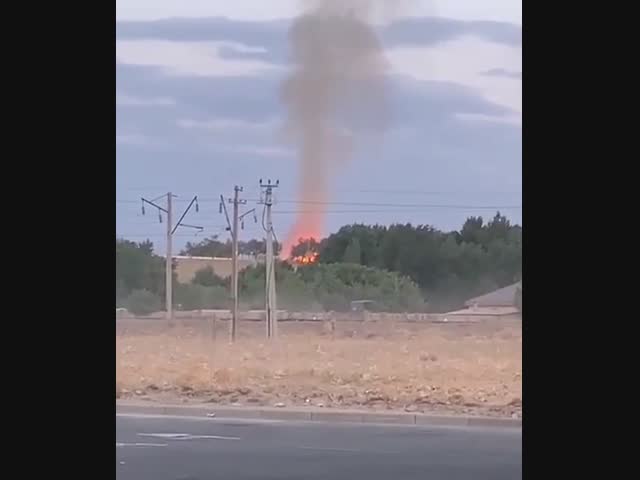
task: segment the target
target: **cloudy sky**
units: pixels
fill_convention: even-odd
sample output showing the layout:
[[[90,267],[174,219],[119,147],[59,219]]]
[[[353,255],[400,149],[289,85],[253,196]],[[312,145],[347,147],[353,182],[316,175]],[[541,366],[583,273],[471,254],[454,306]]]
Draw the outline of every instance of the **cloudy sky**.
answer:
[[[234,184],[243,185],[248,210],[259,197],[259,178],[280,179],[274,218],[276,232],[284,237],[301,205],[296,203],[297,162],[295,152],[282,136],[284,111],[279,101],[279,87],[288,70],[287,33],[291,18],[301,10],[302,0],[236,0],[229,2],[210,0],[117,0],[116,51],[116,190],[117,234],[136,240],[150,238],[161,248],[163,228],[156,215],[141,216],[139,196],[156,197],[170,189],[177,194],[177,209],[182,209],[193,195],[201,197],[200,212],[189,215],[188,222],[205,226],[204,236],[219,234],[225,239],[224,217],[218,213],[218,195],[230,196]],[[492,216],[498,208],[514,221],[521,222],[522,148],[521,91],[522,53],[521,0],[452,0],[446,1],[407,1],[406,17],[377,28],[390,64],[389,89],[392,110],[390,128],[382,139],[361,143],[352,158],[336,175],[326,228],[328,233],[349,222],[382,223],[401,222],[428,223],[444,229],[457,229],[468,215]],[[244,237],[261,236],[261,228],[251,220],[246,222]],[[184,230],[176,238],[178,246],[199,238]]]

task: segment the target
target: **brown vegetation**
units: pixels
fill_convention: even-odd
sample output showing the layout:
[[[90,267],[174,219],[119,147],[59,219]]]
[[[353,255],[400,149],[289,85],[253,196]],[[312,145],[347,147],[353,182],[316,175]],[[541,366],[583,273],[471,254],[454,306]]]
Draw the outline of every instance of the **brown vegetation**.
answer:
[[[311,406],[329,408],[363,408],[417,411],[436,411],[508,416],[520,416],[522,407],[522,381],[521,326],[517,324],[500,324],[446,325],[428,324],[338,323],[333,330],[322,323],[302,322],[281,323],[279,342],[269,343],[263,339],[264,326],[257,322],[243,322],[240,326],[241,339],[233,346],[226,339],[227,322],[220,322],[214,336],[209,324],[202,323],[172,330],[165,329],[161,320],[136,323],[119,323],[116,332],[116,397],[134,397],[167,402],[210,402],[218,404]]]

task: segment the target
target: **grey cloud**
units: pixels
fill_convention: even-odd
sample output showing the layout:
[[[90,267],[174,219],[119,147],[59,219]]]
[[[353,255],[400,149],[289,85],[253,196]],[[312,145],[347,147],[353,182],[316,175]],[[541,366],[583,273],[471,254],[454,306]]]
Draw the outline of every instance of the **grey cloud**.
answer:
[[[265,122],[274,118],[282,109],[279,100],[279,92],[282,76],[273,74],[256,76],[220,77],[166,75],[162,68],[116,63],[116,89],[138,98],[170,98],[176,102],[176,107],[169,109],[157,107],[153,111],[152,126],[163,116],[179,116],[197,121],[206,121],[212,118],[225,118],[253,122]],[[392,124],[397,127],[437,124],[456,114],[461,113],[495,116],[503,116],[512,113],[509,109],[486,101],[471,89],[455,84],[442,82],[418,81],[398,76],[389,78]],[[349,118],[349,124],[366,128],[369,118]],[[120,116],[116,120],[123,123],[134,123],[130,117]],[[119,106],[119,111],[123,111],[124,106]]]
[[[288,57],[287,37],[290,20],[279,20],[263,22],[234,20],[223,18],[204,18],[202,19],[169,19],[146,22],[134,21],[122,21],[116,23],[116,38],[120,40],[164,40],[186,42],[202,41],[223,42],[230,42],[267,49],[265,52],[246,52],[230,46],[223,47],[221,54],[226,58],[241,59],[256,59],[277,64],[286,64]],[[472,35],[490,41],[517,47],[522,45],[522,28],[518,25],[501,22],[477,21],[464,21],[434,17],[402,19],[379,29],[381,37],[386,47],[413,46],[430,46],[458,38],[464,35]]]
[[[248,184],[254,175],[271,174],[291,185],[295,184],[295,157],[272,153],[287,146],[278,141],[278,122],[273,123],[282,110],[277,100],[280,79],[277,75],[230,78],[172,76],[155,67],[116,64],[117,89],[143,101],[148,98],[171,98],[177,103],[172,108],[156,105],[116,105],[117,134],[122,137],[141,141],[117,144],[118,174],[124,183],[140,177],[140,163],[153,170],[154,178],[171,183],[180,175],[197,185],[201,176]],[[385,139],[384,153],[374,152],[375,159],[361,153],[349,164],[360,171],[373,172],[380,169],[388,181],[399,185],[416,178],[449,186],[457,181],[461,188],[468,188],[478,181],[491,186],[496,181],[509,185],[521,178],[520,161],[521,134],[519,127],[458,121],[456,113],[468,113],[491,116],[508,115],[508,109],[489,103],[467,88],[455,84],[419,81],[393,76],[389,80],[394,128]],[[272,122],[267,128],[205,128],[180,126],[180,120],[205,123],[214,119],[221,119],[253,123]],[[366,180],[375,186],[376,176],[369,173]],[[393,158],[393,168],[388,168],[389,158]]]
[[[431,125],[435,123],[441,123],[460,113],[475,114],[491,116],[505,116],[513,113],[510,109],[490,102],[484,99],[470,88],[447,82],[421,81],[398,77],[392,85],[393,110],[394,124],[401,125]]]
[[[155,174],[171,181],[171,159],[191,171],[202,169],[209,176],[216,176],[221,164],[226,176],[246,176],[252,161],[261,165],[269,157],[259,152],[284,146],[277,141],[278,125],[265,128],[187,128],[178,124],[182,120],[205,123],[214,119],[221,119],[252,123],[273,122],[282,111],[277,99],[280,78],[274,75],[230,78],[172,76],[155,67],[116,64],[116,89],[143,101],[148,98],[170,98],[176,102],[170,109],[160,105],[116,105],[116,133],[124,138],[147,139],[162,139],[162,152],[154,142],[117,145],[119,167],[124,175],[141,162],[163,165]],[[390,181],[401,183],[406,180],[406,172],[412,170],[411,178],[422,178],[446,184],[456,179],[466,185],[484,179],[490,186],[496,177],[511,179],[511,183],[520,180],[521,132],[518,126],[485,122],[465,122],[458,119],[456,114],[462,113],[492,116],[508,115],[510,110],[484,100],[471,89],[450,83],[417,81],[401,77],[390,77],[390,90],[394,128],[386,138],[384,150],[394,159],[394,168],[384,170]],[[295,171],[293,159],[284,157],[275,163],[287,163],[279,177],[294,180],[290,171]],[[375,171],[369,163],[362,168]]]
[[[222,17],[212,18],[174,18],[152,21],[122,21],[116,22],[116,38],[136,40],[143,39],[153,39],[188,42],[199,41],[221,41],[243,43],[248,45],[263,46],[270,46],[276,43],[285,43],[289,21],[285,20],[270,21],[264,22],[233,20]]]
[[[268,51],[247,51],[231,45],[225,45],[220,47],[218,53],[221,58],[233,60],[254,60],[266,62],[274,64],[283,65],[287,63],[286,53],[282,45],[277,48],[272,48]]]
[[[511,71],[501,68],[495,68],[482,72],[482,75],[489,76],[498,77],[502,77],[516,79],[522,79],[522,72]]]
[[[209,149],[211,144],[224,145],[251,145],[256,147],[277,145],[279,122],[273,123],[283,112],[278,97],[281,78],[275,75],[232,77],[168,76],[161,68],[116,63],[116,90],[138,99],[143,103],[145,99],[170,98],[176,102],[170,109],[160,105],[116,105],[116,129],[118,134],[161,138],[189,151]],[[410,141],[427,145],[432,149],[439,145],[447,145],[466,148],[472,145],[480,151],[498,147],[513,140],[517,143],[519,138],[512,133],[503,138],[486,136],[487,127],[458,120],[458,113],[492,117],[508,116],[512,113],[509,109],[489,102],[469,88],[446,82],[419,81],[397,76],[389,79],[393,131],[418,132]],[[232,128],[226,129],[188,128],[178,125],[180,121],[207,123],[216,119],[255,123],[273,122],[269,128]],[[518,132],[517,128],[503,126],[501,131]],[[515,148],[511,142],[508,149]]]
[[[385,140],[385,150],[390,152],[393,159],[393,168],[384,168],[390,159],[386,156],[377,160],[380,169],[385,169],[384,181],[391,185],[402,185],[402,189],[411,190],[452,190],[472,192],[484,189],[501,191],[510,190],[518,190],[522,180],[522,129],[515,125],[488,122],[472,124],[455,119],[450,119],[443,122],[409,130],[392,132]],[[361,169],[375,168],[367,165],[369,160],[365,158],[360,160]],[[467,203],[479,203],[476,199]]]
[[[422,18],[408,18],[395,22],[382,30],[382,36],[388,46],[401,46],[405,45],[422,46],[428,46],[452,40],[464,35],[472,35],[483,39],[510,46],[522,46],[522,28],[518,25],[502,22],[478,21],[464,21],[434,17],[424,17]]]
[[[256,122],[267,121],[279,108],[278,98],[279,78],[273,75],[253,76],[221,77],[189,76],[167,75],[162,68],[116,63],[116,89],[126,91],[142,98],[149,97],[168,97],[174,99],[178,105],[188,109],[195,116],[194,120],[205,120],[212,117],[238,118],[243,120]]]

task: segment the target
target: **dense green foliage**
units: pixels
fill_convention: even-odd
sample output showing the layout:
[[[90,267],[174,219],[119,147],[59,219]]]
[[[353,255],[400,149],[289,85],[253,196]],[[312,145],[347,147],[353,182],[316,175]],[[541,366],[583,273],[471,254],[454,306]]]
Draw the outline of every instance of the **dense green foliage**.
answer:
[[[319,261],[323,263],[352,263],[400,273],[409,277],[422,289],[432,309],[439,310],[458,307],[465,299],[514,283],[522,278],[522,227],[511,224],[506,218],[498,213],[492,220],[486,223],[481,217],[472,217],[467,220],[460,232],[443,232],[428,226],[397,225],[381,226],[352,225],[344,227],[321,242]]]
[[[522,278],[522,227],[512,224],[503,216],[498,214],[487,223],[480,217],[470,217],[459,231],[443,232],[429,226],[397,225],[385,226],[349,225],[319,242],[306,238],[293,248],[293,255],[303,255],[310,249],[319,252],[319,263],[294,270],[288,264],[278,263],[276,272],[279,309],[348,310],[353,300],[373,300],[370,309],[390,311],[441,311],[460,307],[467,299],[513,283]],[[133,303],[153,306],[162,303],[164,295],[164,258],[154,255],[151,242],[137,243],[116,239],[116,305],[129,308]],[[217,277],[210,268],[197,272],[189,285],[176,284],[174,304],[181,309],[229,308],[229,280]],[[263,265],[243,271],[240,276],[240,301],[243,308],[263,308],[265,286]],[[182,254],[197,256],[230,256],[230,244],[211,238],[196,244],[187,244]],[[259,239],[240,243],[240,253],[255,254],[264,252],[264,242]],[[521,288],[516,301],[521,309]]]
[[[187,242],[185,248],[181,251],[181,255],[215,257],[230,257],[232,249],[231,239],[224,242],[218,240],[218,236],[214,236],[195,243]],[[264,240],[259,240],[254,239],[247,241],[238,241],[238,250],[239,254],[252,255],[256,255],[265,252],[265,244]],[[280,246],[276,243],[273,250],[278,254],[280,250]]]
[[[158,297],[164,297],[165,283],[165,262],[163,258],[153,254],[153,244],[149,241],[138,243],[116,238],[116,307],[126,306],[128,297],[136,290],[144,290]]]
[[[191,283],[197,285],[208,287],[218,287],[229,288],[231,282],[227,279],[224,279],[216,275],[212,267],[207,267],[196,272],[193,279]]]
[[[420,289],[407,278],[394,273],[353,264],[311,265],[301,267],[296,271],[281,261],[276,268],[276,273],[278,296],[278,307],[289,309],[349,311],[352,300],[374,300],[369,309],[381,311],[421,311],[425,309],[424,301]],[[240,293],[248,308],[264,308],[265,269],[259,266],[243,271],[240,277]]]

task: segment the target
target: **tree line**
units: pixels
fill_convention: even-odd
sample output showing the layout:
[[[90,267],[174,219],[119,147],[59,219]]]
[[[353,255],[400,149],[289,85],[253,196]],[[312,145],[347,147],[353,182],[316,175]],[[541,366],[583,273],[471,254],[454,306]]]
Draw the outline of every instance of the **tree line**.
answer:
[[[398,273],[408,277],[419,286],[432,308],[438,310],[459,307],[467,299],[519,281],[522,277],[522,227],[511,223],[506,217],[498,212],[492,219],[486,222],[482,217],[469,217],[459,231],[444,232],[427,225],[398,224],[389,226],[351,225],[345,226],[319,243],[309,239],[301,239],[293,251],[294,255],[306,250],[310,243],[319,253],[319,262],[327,264],[338,263],[357,264]]]
[[[279,308],[309,311],[346,311],[350,309],[352,300],[375,299],[372,310],[387,311],[423,311],[425,307],[422,293],[416,284],[407,278],[395,273],[353,264],[312,265],[294,270],[288,263],[279,261],[276,265],[276,272]],[[164,277],[165,259],[154,253],[150,242],[138,243],[116,238],[116,308],[126,308],[136,314],[147,314],[163,309],[165,292]],[[221,278],[209,267],[198,271],[189,283],[180,283],[174,273],[174,304],[177,309],[187,310],[206,309],[227,309],[231,306],[229,278]],[[239,277],[240,306],[244,309],[263,309],[265,298],[265,273],[264,264],[242,270]]]
[[[310,249],[319,253],[317,264],[295,268],[284,262],[278,262],[276,272],[279,307],[293,309],[328,310],[348,310],[353,300],[372,300],[371,309],[390,311],[443,311],[461,307],[466,299],[522,280],[522,226],[511,224],[507,218],[499,213],[487,222],[481,217],[469,217],[459,231],[444,232],[427,225],[400,224],[387,226],[355,224],[342,227],[339,231],[321,240],[301,239],[291,252],[292,256],[304,255]],[[154,254],[152,242],[137,243],[116,238],[116,305],[138,311],[162,308],[164,293],[164,258]],[[175,305],[186,310],[204,308],[229,308],[229,279],[220,278],[209,268],[196,273],[190,284],[180,284],[174,276]],[[259,265],[242,271],[239,280],[240,299],[242,308],[264,308],[264,266]],[[213,237],[194,244],[188,243],[180,254],[195,256],[230,257],[231,251],[230,242],[222,242]],[[264,240],[251,240],[239,243],[240,254],[256,254],[264,252]]]

